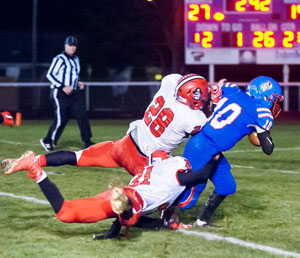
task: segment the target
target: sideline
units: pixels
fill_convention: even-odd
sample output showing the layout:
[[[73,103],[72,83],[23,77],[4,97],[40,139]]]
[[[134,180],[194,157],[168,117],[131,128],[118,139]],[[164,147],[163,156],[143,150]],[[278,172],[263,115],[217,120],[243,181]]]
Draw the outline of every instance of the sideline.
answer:
[[[180,229],[176,231],[178,231],[186,235],[191,235],[205,238],[206,240],[215,241],[224,241],[233,244],[239,245],[245,247],[263,251],[273,254],[277,255],[281,255],[287,257],[291,257],[300,258],[300,254],[298,253],[287,251],[280,249],[267,246],[253,243],[244,241],[236,238],[220,236],[220,235],[210,233],[202,232],[191,231],[183,229]],[[20,195],[16,195],[11,193],[4,192],[0,192],[0,196],[5,196],[28,201],[36,203],[45,205],[49,205],[48,201],[44,200],[37,199],[37,198]]]

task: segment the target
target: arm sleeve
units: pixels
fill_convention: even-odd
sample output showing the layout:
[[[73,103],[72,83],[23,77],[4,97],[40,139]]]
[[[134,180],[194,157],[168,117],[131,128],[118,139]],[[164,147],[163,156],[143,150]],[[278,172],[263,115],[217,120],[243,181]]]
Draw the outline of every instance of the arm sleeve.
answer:
[[[46,76],[47,78],[54,87],[58,88],[62,86],[63,86],[63,82],[58,79],[57,76],[58,72],[62,67],[64,63],[63,59],[61,58],[55,57],[52,62]]]
[[[181,186],[182,185],[187,186],[187,188],[195,186],[202,183],[206,183],[208,179],[212,177],[223,155],[222,154],[217,158],[215,157],[210,160],[205,166],[198,170],[193,172],[184,173],[179,171],[177,173],[177,178]]]
[[[274,144],[270,135],[270,131],[265,131],[263,132],[257,132],[257,135],[260,141],[262,148],[263,152],[268,155],[271,155],[273,151],[274,147]]]

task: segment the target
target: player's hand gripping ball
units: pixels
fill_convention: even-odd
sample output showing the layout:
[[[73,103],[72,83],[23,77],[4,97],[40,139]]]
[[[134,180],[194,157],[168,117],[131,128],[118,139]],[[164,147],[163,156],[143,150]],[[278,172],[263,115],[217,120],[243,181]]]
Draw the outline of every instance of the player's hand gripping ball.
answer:
[[[261,146],[260,141],[259,139],[256,131],[251,132],[248,136],[248,138],[251,144],[255,146],[259,146],[257,147]]]

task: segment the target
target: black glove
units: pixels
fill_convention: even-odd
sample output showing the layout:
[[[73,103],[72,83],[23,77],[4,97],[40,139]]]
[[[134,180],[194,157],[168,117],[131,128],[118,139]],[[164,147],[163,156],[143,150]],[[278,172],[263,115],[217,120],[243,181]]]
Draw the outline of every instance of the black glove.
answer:
[[[109,239],[117,237],[120,231],[122,226],[119,222],[119,219],[116,219],[113,223],[110,229],[106,234],[98,236],[94,235],[93,234],[93,239],[96,240],[100,240]]]

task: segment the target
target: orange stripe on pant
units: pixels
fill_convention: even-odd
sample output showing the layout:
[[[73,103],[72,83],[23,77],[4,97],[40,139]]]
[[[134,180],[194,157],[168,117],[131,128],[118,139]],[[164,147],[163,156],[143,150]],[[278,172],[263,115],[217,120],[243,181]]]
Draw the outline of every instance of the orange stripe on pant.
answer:
[[[137,149],[135,145],[132,141],[129,135],[125,135],[122,139],[114,141],[109,141],[100,143],[93,145],[86,149],[82,151],[81,157],[79,159],[76,166],[89,166],[112,167],[124,167],[131,175],[135,175],[139,172],[143,171],[144,167],[148,165],[148,158],[140,154]]]
[[[57,219],[63,222],[70,223],[91,223],[110,218],[117,217],[117,216],[112,210],[110,202],[110,192],[111,191],[107,190],[94,197],[69,201],[70,200],[65,200],[60,211],[56,215]]]

